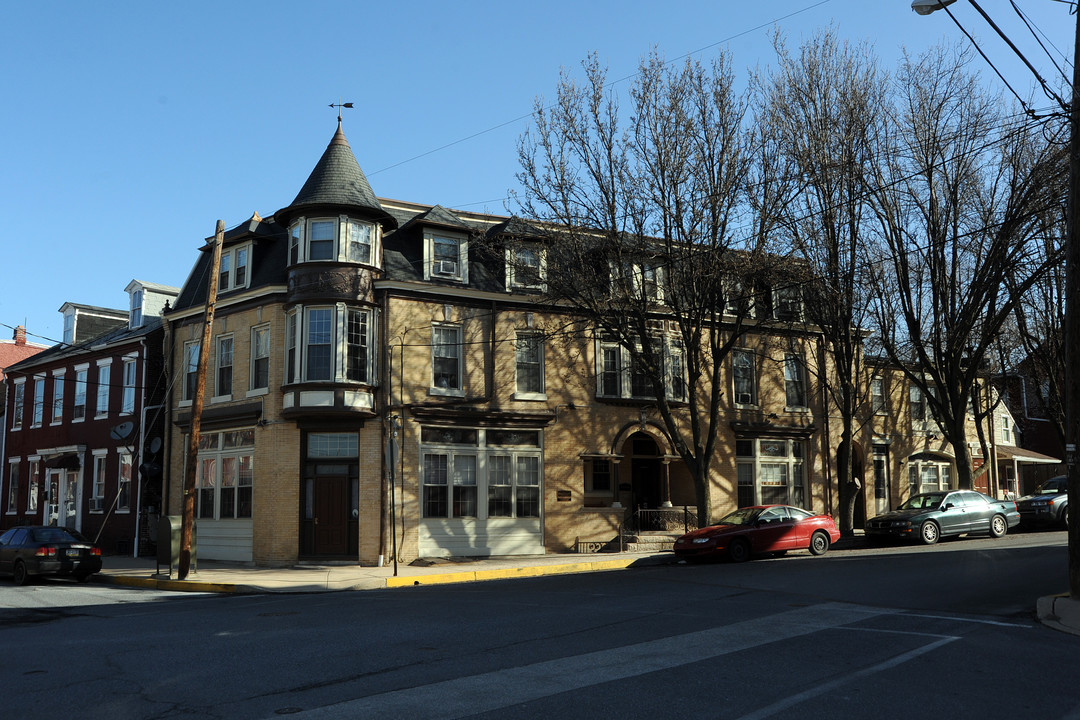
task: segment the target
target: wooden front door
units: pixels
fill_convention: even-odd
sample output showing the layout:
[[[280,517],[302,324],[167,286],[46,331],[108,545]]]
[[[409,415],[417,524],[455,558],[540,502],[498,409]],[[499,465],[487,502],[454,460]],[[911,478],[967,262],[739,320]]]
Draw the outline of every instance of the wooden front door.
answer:
[[[315,477],[314,486],[313,511],[314,530],[313,537],[313,555],[345,555],[348,551],[348,478],[344,475],[323,475]]]

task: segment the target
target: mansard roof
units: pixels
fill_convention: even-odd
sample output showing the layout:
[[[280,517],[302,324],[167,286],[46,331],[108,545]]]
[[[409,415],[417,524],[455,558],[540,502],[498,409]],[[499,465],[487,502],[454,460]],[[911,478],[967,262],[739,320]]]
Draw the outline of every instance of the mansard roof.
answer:
[[[339,120],[337,131],[305,183],[291,204],[274,214],[280,223],[287,224],[291,217],[302,213],[307,209],[361,209],[390,228],[397,227],[397,222],[381,205],[351,150]]]

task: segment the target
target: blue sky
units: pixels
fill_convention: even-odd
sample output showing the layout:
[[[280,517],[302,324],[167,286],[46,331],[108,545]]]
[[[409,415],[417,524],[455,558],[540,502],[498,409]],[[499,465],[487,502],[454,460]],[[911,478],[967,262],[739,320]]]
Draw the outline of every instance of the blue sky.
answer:
[[[793,48],[821,27],[832,25],[843,39],[871,42],[887,68],[894,66],[902,46],[914,53],[943,40],[967,42],[944,12],[923,18],[910,11],[910,0],[799,0],[671,2],[552,0],[541,3],[485,2],[213,2],[9,3],[2,13],[0,93],[0,205],[7,230],[0,287],[0,336],[10,339],[13,325],[26,324],[32,340],[51,344],[63,334],[59,307],[67,301],[125,309],[125,287],[132,278],[181,286],[202,243],[220,218],[231,228],[257,212],[266,216],[291,202],[337,128],[332,102],[353,102],[357,109],[344,111],[346,136],[378,196],[502,214],[517,168],[515,145],[538,94],[552,97],[561,67],[577,69],[582,58],[595,50],[614,79],[627,77],[654,45],[670,60],[690,54],[707,59],[721,47],[729,49],[739,75],[772,62],[769,27],[783,28]],[[950,8],[1024,96],[1031,92],[1032,78],[965,0]],[[1054,47],[1071,56],[1074,22],[1067,5],[1053,0],[1015,0]],[[1048,78],[1056,72],[1006,0],[980,2]],[[975,66],[989,85],[999,81],[978,58]]]

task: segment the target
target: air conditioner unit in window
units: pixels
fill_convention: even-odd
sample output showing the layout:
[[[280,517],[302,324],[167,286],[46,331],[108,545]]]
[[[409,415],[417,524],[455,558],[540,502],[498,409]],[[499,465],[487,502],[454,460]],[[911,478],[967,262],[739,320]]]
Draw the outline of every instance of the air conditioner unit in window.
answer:
[[[746,404],[748,405],[753,404],[753,399],[751,393],[736,393],[736,404]]]
[[[433,273],[441,275],[457,275],[457,262],[448,260],[436,260],[433,264]]]

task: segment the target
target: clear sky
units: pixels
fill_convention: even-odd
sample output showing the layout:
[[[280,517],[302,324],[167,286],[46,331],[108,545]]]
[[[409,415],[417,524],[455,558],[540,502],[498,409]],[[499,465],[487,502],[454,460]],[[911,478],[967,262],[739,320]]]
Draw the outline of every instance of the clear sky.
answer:
[[[128,303],[124,288],[132,278],[180,287],[218,218],[232,228],[258,211],[264,217],[291,203],[337,128],[332,102],[353,102],[357,109],[344,111],[344,128],[354,153],[378,196],[502,214],[517,171],[516,144],[538,95],[552,97],[561,67],[579,69],[581,59],[595,50],[613,79],[627,78],[654,45],[670,60],[690,54],[705,60],[725,46],[741,75],[773,62],[769,28],[781,27],[793,48],[821,27],[832,25],[843,39],[871,42],[885,65],[893,68],[903,46],[913,53],[944,40],[968,42],[945,13],[920,17],[910,10],[910,0],[679,0],[663,3],[634,0],[548,0],[544,2],[310,2],[195,0],[188,2],[11,2],[0,14],[0,204],[6,231],[0,283],[0,336],[10,339],[14,325],[25,324],[33,341],[51,343],[62,336],[61,305],[67,301],[124,309]],[[951,8],[1023,96],[1032,93],[1032,77],[965,0]],[[1069,5],[1053,0],[1016,0],[1051,47],[1072,57],[1074,21]],[[1007,0],[980,2],[1048,79],[1057,73]],[[975,66],[989,85],[1000,82],[978,57]]]

